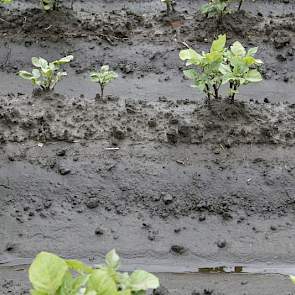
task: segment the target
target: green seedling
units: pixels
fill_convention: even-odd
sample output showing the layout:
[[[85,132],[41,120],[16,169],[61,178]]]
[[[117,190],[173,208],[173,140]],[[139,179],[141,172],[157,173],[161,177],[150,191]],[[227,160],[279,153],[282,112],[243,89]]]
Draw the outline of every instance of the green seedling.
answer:
[[[226,50],[225,57],[225,61],[220,66],[220,71],[223,76],[222,80],[222,84],[226,84],[229,83],[229,96],[232,102],[233,102],[236,94],[239,93],[239,87],[246,84],[258,82],[262,81],[262,77],[258,69],[259,65],[264,63],[259,59],[253,58],[258,49],[257,47],[251,48],[247,51],[240,42],[236,41],[230,48],[231,49]]]
[[[226,35],[220,35],[217,40],[213,41],[210,51],[209,53],[202,52],[202,54],[197,53],[196,51],[190,48],[189,49],[181,50],[179,55],[181,60],[186,61],[186,66],[193,66],[193,68],[184,71],[184,75],[188,78],[193,80],[194,84],[191,86],[196,88],[205,93],[207,97],[207,100],[209,103],[212,96],[216,99],[220,98],[219,97],[219,90],[223,80],[222,74],[220,71],[220,66],[224,60],[225,49],[226,39]]]
[[[92,81],[99,84],[100,88],[100,97],[103,101],[104,94],[104,90],[107,85],[112,81],[118,77],[118,74],[115,72],[110,70],[108,65],[103,65],[99,71],[95,71],[91,73],[90,72],[90,77],[91,81]]]
[[[231,12],[229,8],[229,6],[232,1],[233,0],[209,0],[209,2],[201,7],[201,12],[207,16],[208,17],[219,17],[220,21],[224,15],[229,13]]]
[[[230,8],[230,5],[235,2],[237,2],[239,3],[238,7],[238,11],[240,11],[244,0],[209,0],[209,2],[201,7],[201,12],[207,16],[208,17],[218,17],[221,22],[223,16],[232,12]]]
[[[175,0],[161,0],[161,2],[166,4],[166,9],[167,15],[168,15],[172,12],[170,11],[175,12]]]
[[[29,277],[32,287],[30,294],[33,295],[142,295],[146,294],[148,289],[155,289],[159,287],[159,281],[157,277],[152,274],[142,270],[137,270],[130,274],[124,273],[118,271],[120,264],[120,259],[115,250],[111,250],[106,256],[104,265],[93,268],[77,260],[67,260],[53,254],[45,252],[38,254],[29,269]]]
[[[54,10],[58,10],[58,8],[59,0],[41,0],[41,4],[44,10],[47,11]]]
[[[70,55],[55,61],[49,63],[41,57],[37,58],[38,57],[32,57],[32,63],[36,68],[33,69],[31,73],[26,71],[21,71],[17,74],[22,78],[31,81],[34,86],[39,86],[42,90],[46,91],[53,90],[56,85],[63,77],[67,75],[67,72],[63,71],[59,71],[62,65],[66,64],[73,60],[73,56]]]

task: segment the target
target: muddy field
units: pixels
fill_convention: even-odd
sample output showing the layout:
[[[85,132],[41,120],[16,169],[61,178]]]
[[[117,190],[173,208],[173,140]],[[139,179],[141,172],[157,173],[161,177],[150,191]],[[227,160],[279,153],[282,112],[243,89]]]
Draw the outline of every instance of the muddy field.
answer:
[[[72,9],[69,1],[56,13],[43,13],[37,0],[17,0],[11,5],[0,8],[0,274],[0,294],[30,294],[26,270],[33,257],[43,249],[68,257],[75,257],[93,264],[99,262],[107,251],[114,248],[121,254],[126,271],[139,267],[157,273],[163,285],[155,294],[210,295],[292,295],[295,290],[287,275],[295,272],[295,59],[295,0],[269,0],[245,1],[242,11],[227,15],[221,24],[204,17],[198,10],[205,1],[179,0],[175,14],[167,17],[159,0],[75,0]],[[210,108],[204,103],[202,94],[193,89],[182,73],[184,66],[178,56],[184,42],[199,50],[207,50],[215,36],[226,32],[230,43],[237,40],[250,47],[259,46],[258,57],[263,59],[263,82],[243,88],[234,105],[223,99],[213,102]],[[56,88],[54,93],[36,94],[30,84],[15,75],[20,70],[31,70],[31,56],[40,56],[52,60],[72,53],[75,58],[67,69],[68,75]],[[106,90],[106,101],[97,100],[98,86],[89,81],[89,71],[108,63],[120,76]]]

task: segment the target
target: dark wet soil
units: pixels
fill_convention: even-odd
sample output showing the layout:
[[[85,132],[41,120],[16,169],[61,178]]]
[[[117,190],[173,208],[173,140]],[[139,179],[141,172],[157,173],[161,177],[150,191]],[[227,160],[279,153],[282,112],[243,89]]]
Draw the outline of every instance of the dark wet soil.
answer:
[[[116,248],[124,260],[127,270],[139,267],[158,273],[164,286],[154,294],[254,294],[295,294],[295,289],[285,276],[273,274],[224,274],[195,273],[198,268],[204,269],[210,265],[268,266],[277,269],[282,265],[291,272],[295,259],[294,243],[295,165],[295,80],[295,3],[291,1],[246,1],[243,11],[226,16],[221,23],[205,18],[196,10],[204,1],[179,1],[176,14],[167,17],[159,1],[75,1],[73,11],[68,3],[56,13],[42,13],[36,1],[17,1],[9,8],[0,8],[0,94],[0,294],[28,294],[27,267],[33,257],[41,250],[51,251],[67,257],[80,258],[96,264],[110,248]],[[178,53],[185,42],[199,50],[207,49],[213,38],[226,31],[230,42],[237,40],[248,46],[259,46],[259,57],[264,60],[263,73],[265,82],[243,89],[233,105],[225,99],[214,101],[208,106],[182,76],[183,64],[179,61]],[[53,59],[72,53],[76,57],[68,70],[69,76],[51,93],[32,95],[32,87],[14,75],[21,69],[31,70],[30,60],[33,55]],[[104,101],[95,98],[98,88],[87,80],[89,71],[107,62],[121,77],[109,87]]]

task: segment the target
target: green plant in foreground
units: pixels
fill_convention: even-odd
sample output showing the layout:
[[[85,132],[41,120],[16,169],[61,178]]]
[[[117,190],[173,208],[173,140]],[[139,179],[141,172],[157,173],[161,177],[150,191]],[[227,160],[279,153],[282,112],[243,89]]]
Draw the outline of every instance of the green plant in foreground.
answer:
[[[118,74],[115,72],[110,70],[108,65],[103,65],[99,71],[95,71],[90,73],[90,77],[91,81],[92,81],[99,84],[100,86],[101,93],[100,94],[101,99],[103,99],[104,94],[104,90],[107,85],[112,81],[118,77]]]
[[[152,274],[142,270],[137,270],[130,274],[119,272],[118,269],[120,265],[120,259],[115,250],[111,250],[106,256],[104,265],[93,268],[77,260],[69,260],[63,259],[53,254],[45,252],[38,254],[29,269],[29,278],[32,285],[30,295],[144,295],[148,289],[155,289],[159,287],[159,279]]]
[[[25,71],[21,71],[17,74],[22,78],[31,81],[33,85],[39,86],[43,91],[53,90],[56,85],[63,77],[67,75],[67,72],[63,71],[59,71],[62,65],[66,64],[73,60],[73,56],[70,55],[55,61],[49,63],[41,57],[37,58],[38,57],[32,57],[32,63],[36,68],[32,70],[32,73]]]
[[[209,53],[202,52],[202,54],[197,53],[196,51],[190,48],[190,49],[181,50],[179,55],[181,60],[186,61],[186,66],[192,66],[196,67],[184,71],[184,75],[188,78],[194,80],[194,85],[191,87],[195,87],[206,94],[208,100],[209,102],[212,96],[216,99],[220,98],[219,97],[219,90],[223,80],[222,74],[219,69],[221,64],[224,60],[225,49],[226,39],[226,35],[220,35],[217,40],[213,41],[210,51]]]
[[[174,12],[175,12],[175,7],[174,9],[175,3],[175,1],[173,0],[161,0],[161,2],[166,4],[166,7],[167,15],[169,15],[171,11]]]
[[[229,96],[232,102],[233,102],[236,94],[240,92],[238,90],[241,85],[258,82],[262,81],[262,76],[256,67],[264,63],[259,59],[255,59],[254,56],[258,49],[257,47],[251,48],[247,51],[240,42],[236,41],[226,52],[225,57],[225,63],[221,63],[220,70],[223,76],[222,84],[225,84],[229,82]]]
[[[204,53],[200,54],[192,49],[181,50],[179,55],[181,60],[187,60],[186,66],[195,66],[197,69],[193,68],[184,71],[184,75],[188,78],[194,81],[194,86],[206,94],[208,102],[212,96],[216,99],[219,98],[219,90],[221,86],[229,83],[229,97],[233,103],[236,94],[239,92],[239,86],[262,81],[262,77],[258,69],[258,68],[263,62],[259,59],[253,58],[258,49],[257,47],[251,48],[247,51],[240,42],[234,42],[232,46],[229,49],[225,47],[226,41],[226,35],[220,35],[217,40],[213,41],[211,48],[209,53]]]

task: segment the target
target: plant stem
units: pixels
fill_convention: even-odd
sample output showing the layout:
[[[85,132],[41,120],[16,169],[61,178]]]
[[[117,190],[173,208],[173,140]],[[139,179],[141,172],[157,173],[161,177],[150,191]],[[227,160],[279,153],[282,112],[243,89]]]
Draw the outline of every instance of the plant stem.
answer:
[[[214,84],[213,86],[214,92],[214,97],[215,99],[219,99],[219,87],[216,87],[218,86]]]
[[[166,2],[167,10],[167,15],[170,15],[170,9],[171,11],[170,7],[170,3],[168,2]]]
[[[102,84],[100,84],[101,96],[101,100],[103,100],[104,94],[104,85]]]
[[[240,11],[244,0],[240,0],[239,4],[238,11]]]
[[[210,104],[211,96],[210,90],[208,84],[205,84],[206,89],[205,93],[207,94],[207,98],[208,104]]]

